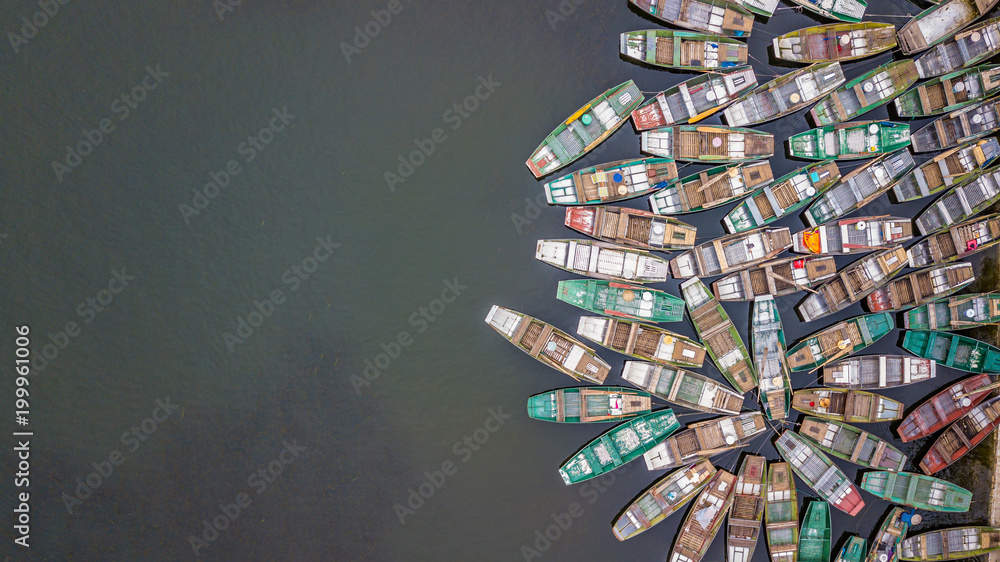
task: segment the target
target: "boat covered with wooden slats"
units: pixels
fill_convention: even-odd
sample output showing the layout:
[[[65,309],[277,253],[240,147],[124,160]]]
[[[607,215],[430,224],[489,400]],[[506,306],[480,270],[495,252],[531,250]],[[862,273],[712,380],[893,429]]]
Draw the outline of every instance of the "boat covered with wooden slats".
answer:
[[[791,246],[791,237],[788,227],[762,228],[740,233],[724,236],[698,246],[682,253],[670,261],[671,274],[676,278],[688,278],[696,276],[715,276],[756,266],[774,258]]]
[[[909,150],[903,149],[874,159],[845,174],[839,183],[830,188],[809,207],[805,214],[805,218],[811,227],[839,218],[864,206],[873,201],[891,188],[892,184],[913,168],[915,163]]]
[[[817,103],[809,113],[815,123],[820,126],[851,120],[887,103],[913,85],[919,78],[915,64],[911,59],[887,63],[852,80],[839,87]]]
[[[991,390],[981,390],[991,383],[989,376],[984,374],[978,374],[955,382],[928,399],[906,416],[896,431],[904,443],[930,436],[956,420],[988,397]]]
[[[723,223],[729,233],[743,232],[768,225],[801,209],[840,179],[840,170],[835,162],[830,160],[816,163],[793,171],[750,194],[723,218]]]
[[[910,514],[905,510],[896,506],[886,517],[873,539],[872,546],[864,562],[880,562],[897,559],[900,544],[910,525]]]
[[[932,359],[942,365],[973,373],[1000,373],[1000,349],[983,341],[947,332],[911,330],[905,332],[902,347],[917,356]]]
[[[678,178],[678,170],[675,160],[666,158],[643,158],[617,161],[584,168],[546,183],[543,188],[549,205],[591,205],[617,202],[653,193],[670,185]]]
[[[874,423],[901,419],[904,408],[902,403],[871,392],[850,389],[821,387],[797,390],[793,393],[792,407],[801,412],[829,420],[851,423]]]
[[[821,160],[827,159],[849,160],[875,157],[905,148],[910,145],[910,129],[908,124],[885,121],[858,121],[828,125],[793,135],[788,140],[790,156],[797,158]]]
[[[950,297],[946,300],[937,301],[916,307],[904,314],[904,327],[909,329],[924,330],[960,330],[982,326],[1000,324],[1000,293],[978,293]]]
[[[765,530],[771,562],[797,562],[798,539],[799,531],[797,494],[793,474],[788,462],[771,462],[768,468],[768,480],[766,496],[765,521]]]
[[[950,186],[961,183],[972,175],[990,166],[1000,155],[1000,143],[994,136],[989,138],[973,140],[935,156],[916,167],[893,186],[892,192],[897,202],[911,201],[939,193]]]
[[[752,92],[745,94],[724,111],[726,122],[732,126],[742,126],[761,123],[788,115],[803,108],[844,83],[845,79],[839,62],[825,62],[789,72],[755,88]]]
[[[697,122],[719,111],[757,85],[756,75],[750,66],[722,70],[717,73],[703,74],[681,83],[655,95],[649,100],[632,112],[632,118],[636,131],[642,131],[670,125]]]
[[[786,430],[777,439],[775,446],[779,453],[790,465],[796,475],[800,478],[823,499],[831,505],[852,516],[857,515],[865,505],[859,490],[837,465],[818,447],[793,431]],[[815,502],[810,505],[826,505],[822,502]],[[827,557],[829,554],[829,545],[827,541]],[[800,533],[800,551],[802,537]],[[827,528],[830,521],[827,517]],[[805,523],[802,531],[805,533]]]
[[[996,245],[1000,240],[1000,212],[994,214],[973,218],[949,227],[947,230],[933,234],[911,246],[907,251],[910,267],[920,267],[940,263],[946,263],[961,259]]]
[[[727,127],[715,125],[676,125],[642,132],[640,139],[642,153],[671,158],[681,161],[708,163],[721,163],[745,161],[770,158],[774,155],[774,136],[770,133],[752,129]]]
[[[907,262],[905,250],[900,244],[895,247],[865,256],[838,271],[836,276],[819,287],[802,301],[796,309],[805,321],[812,321],[844,309],[854,303],[859,302],[884,285],[897,273],[906,267]]]
[[[657,214],[668,215],[695,212],[723,205],[745,195],[758,187],[772,181],[773,175],[769,161],[752,161],[743,163],[714,167],[685,177],[652,195],[649,200],[652,211]]]
[[[892,313],[876,313],[849,318],[806,337],[787,352],[786,357],[791,371],[810,371],[841,358],[860,351],[886,335],[896,327]]]
[[[916,15],[896,33],[902,53],[908,55],[924,50],[943,41],[980,17],[987,14],[996,4],[998,0],[944,0],[939,4],[931,7]]]
[[[551,325],[530,316],[505,308],[494,305],[487,316],[485,321],[506,339],[526,353],[543,363],[578,380],[602,384],[610,371],[610,365],[597,355],[594,351],[566,333]]]
[[[571,239],[545,240],[537,241],[535,258],[541,261],[569,272],[594,278],[622,282],[642,283],[664,282],[669,276],[669,262],[648,252],[608,243]]]
[[[703,375],[669,366],[643,361],[625,361],[622,378],[637,387],[669,403],[702,412],[734,415],[739,413],[744,402],[743,395]]]
[[[707,71],[748,65],[748,48],[746,43],[738,40],[719,36],[687,31],[678,31],[661,29],[624,32],[620,37],[620,53],[628,58],[657,67],[684,70]]]
[[[1000,93],[1000,65],[982,65],[975,67],[959,70],[925,82],[897,97],[894,101],[899,117],[924,117],[954,111]]]
[[[963,457],[984,440],[1000,425],[1000,397],[996,397],[987,400],[974,407],[942,432],[920,462],[919,466],[925,474],[932,475],[949,466]]]
[[[612,526],[612,531],[618,540],[623,541],[635,536],[651,528],[682,508],[693,499],[705,488],[715,475],[717,471],[710,461],[702,460],[687,467],[679,469],[655,482],[626,507]]]
[[[960,290],[975,280],[974,270],[971,264],[963,262],[956,264],[947,264],[929,267],[891,281],[867,297],[868,308],[873,312],[902,310],[946,297]]]
[[[911,145],[914,152],[922,152],[937,151],[956,146],[994,132],[1000,125],[1000,97],[994,97],[962,108],[940,117],[929,123],[911,135]]]
[[[735,416],[729,416],[696,422],[691,424],[644,454],[644,459],[649,470],[667,470],[677,468],[693,462],[718,455],[746,445],[755,437],[769,428],[761,412],[746,412]]]
[[[1000,550],[1000,529],[982,526],[973,527],[956,527],[930,531],[913,537],[909,537],[902,541],[900,551],[900,561],[937,561],[966,560],[995,552]]]
[[[874,55],[896,47],[897,43],[895,27],[890,23],[861,22],[859,23],[840,23],[809,27],[783,34],[773,39],[774,54],[779,58],[793,62],[804,62],[809,63],[831,61],[850,61]]]
[[[594,207],[566,207],[564,224],[568,227],[588,236],[602,241],[645,250],[673,251],[693,248],[697,233],[695,227],[673,218],[654,214],[648,211],[616,206],[596,206]]]
[[[669,562],[701,562],[722,525],[732,503],[735,480],[735,475],[724,470],[719,470],[694,503],[678,532],[669,558]]]
[[[878,471],[865,473],[860,488],[880,498],[902,506],[911,507],[929,511],[961,513],[969,511],[972,499],[972,492],[947,481],[917,473],[905,472]]]
[[[527,406],[529,418],[562,423],[585,423],[622,421],[636,416],[650,413],[652,404],[650,394],[622,387],[576,387],[555,390],[534,395],[528,398]]]
[[[559,473],[565,484],[569,485],[594,478],[618,468],[631,461],[661,442],[681,427],[671,409],[663,409],[627,421],[607,431],[583,447],[559,468]]]
[[[866,468],[900,471],[905,465],[907,458],[901,451],[883,439],[843,422],[824,420],[813,417],[807,417],[803,420],[799,434],[815,444],[826,453]]]
[[[738,390],[743,393],[748,392],[758,385],[757,374],[749,354],[738,331],[722,305],[699,279],[695,277],[682,283],[680,288],[686,302],[689,315],[700,338],[720,372]]]
[[[756,298],[751,311],[751,330],[750,335],[754,356],[754,364],[759,380],[758,395],[765,413],[770,420],[786,420],[790,408],[792,392],[788,369],[785,358],[786,344],[778,308],[772,295]]]
[[[765,457],[757,455],[748,455],[744,459],[737,474],[732,503],[728,517],[728,530],[726,538],[727,550],[727,560],[733,562],[750,562],[757,545],[765,507],[766,478],[767,474]]]
[[[1000,170],[991,169],[976,173],[938,198],[914,220],[920,234],[930,234],[979,214],[1000,200]]]
[[[967,67],[981,63],[1000,52],[1000,18],[994,18],[979,23],[966,29],[934,47],[916,59],[917,68],[921,78],[929,78],[943,75],[963,67]]]
[[[758,297],[769,295],[776,297],[790,295],[808,288],[813,288],[836,275],[837,267],[833,257],[823,256],[781,258],[766,262],[758,266],[740,271],[718,279],[712,284],[713,292],[720,301],[748,301]]]
[[[561,280],[557,287],[557,299],[591,312],[635,320],[651,322],[676,322],[683,319],[684,301],[679,298],[664,291],[641,286],[589,279]]]
[[[871,390],[893,388],[921,382],[936,378],[936,363],[928,359],[914,357],[907,355],[889,355],[882,354],[851,357],[834,362],[823,367],[823,385],[860,390]]]
[[[692,340],[661,328],[636,322],[595,316],[581,316],[577,328],[578,334],[607,348],[643,360],[682,367],[697,368],[702,366],[705,354],[705,348]]]
[[[911,239],[913,235],[911,218],[887,216],[862,216],[833,221],[795,233],[793,237],[793,252],[807,254],[842,255],[864,253],[871,251],[888,249],[899,243]]]
[[[725,36],[746,38],[750,36],[754,20],[753,14],[738,4],[731,3],[725,0],[629,0],[629,2],[641,11],[650,15],[664,23],[693,30]]]

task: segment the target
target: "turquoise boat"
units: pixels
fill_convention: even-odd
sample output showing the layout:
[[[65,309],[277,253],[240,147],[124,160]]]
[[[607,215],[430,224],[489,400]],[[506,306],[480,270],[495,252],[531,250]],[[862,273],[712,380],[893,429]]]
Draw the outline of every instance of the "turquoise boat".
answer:
[[[831,554],[831,536],[832,532],[829,505],[826,501],[812,501],[806,510],[799,537],[798,562],[830,562]]]
[[[850,160],[876,157],[905,148],[910,145],[910,129],[908,124],[885,121],[861,121],[833,124],[799,133],[789,138],[789,152],[792,157],[817,160],[833,159],[838,160]]]
[[[825,161],[798,169],[753,192],[724,217],[723,223],[729,233],[739,233],[768,225],[801,209],[840,179],[841,175],[837,164],[832,161]]]
[[[941,300],[919,306],[906,312],[904,316],[904,327],[908,329],[925,330],[961,330],[994,324],[1000,324],[1000,293],[977,293],[950,297],[945,300]]]
[[[681,427],[671,409],[663,409],[628,421],[613,428],[589,443],[562,465],[558,472],[567,485],[585,481],[611,471],[635,459],[668,437]]]
[[[811,371],[825,364],[860,351],[886,335],[895,328],[894,316],[889,313],[876,313],[856,317],[845,320],[808,336],[789,350],[786,355],[791,371]]]
[[[946,332],[910,330],[905,333],[902,347],[917,356],[933,360],[942,365],[973,373],[1000,373],[1000,349],[979,340]]]
[[[641,286],[600,280],[578,279],[561,281],[557,285],[557,299],[585,310],[603,315],[649,322],[677,322],[682,320],[685,308],[685,301],[664,291]]]
[[[907,118],[925,117],[954,111],[983,100],[1000,92],[1000,65],[980,65],[980,66],[959,70],[925,82],[897,97],[894,102],[899,116]]]
[[[866,540],[856,536],[849,536],[848,541],[840,551],[834,562],[862,562],[866,553]]]
[[[972,499],[972,492],[947,481],[917,473],[906,472],[877,471],[865,473],[861,483],[862,489],[878,497],[899,505],[930,511],[962,513],[969,511]]]
[[[613,387],[576,387],[559,389],[534,395],[528,398],[527,407],[529,417],[536,420],[564,423],[580,423],[613,422],[621,421],[650,413],[652,405],[651,394],[633,389]]]

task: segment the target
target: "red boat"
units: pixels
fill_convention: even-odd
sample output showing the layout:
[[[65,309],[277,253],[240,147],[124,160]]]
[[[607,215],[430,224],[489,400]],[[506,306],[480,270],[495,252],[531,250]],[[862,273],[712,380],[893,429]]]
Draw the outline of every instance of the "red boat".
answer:
[[[903,420],[897,431],[902,441],[907,442],[926,437],[940,430],[968,412],[978,404],[987,398],[989,390],[973,394],[967,394],[992,383],[989,376],[984,374],[979,374],[958,381],[921,404]]]
[[[919,465],[922,471],[928,475],[932,475],[960,459],[992,433],[1000,423],[1000,397],[994,397],[972,409],[950,426],[941,434],[921,461]]]

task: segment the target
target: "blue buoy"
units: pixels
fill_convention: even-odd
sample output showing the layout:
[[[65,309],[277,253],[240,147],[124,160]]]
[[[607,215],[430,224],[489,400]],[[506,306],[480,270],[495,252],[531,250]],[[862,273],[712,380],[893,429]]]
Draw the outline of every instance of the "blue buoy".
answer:
[[[615,173],[613,176],[614,181],[617,182],[622,182],[623,178],[622,174],[620,173]]]

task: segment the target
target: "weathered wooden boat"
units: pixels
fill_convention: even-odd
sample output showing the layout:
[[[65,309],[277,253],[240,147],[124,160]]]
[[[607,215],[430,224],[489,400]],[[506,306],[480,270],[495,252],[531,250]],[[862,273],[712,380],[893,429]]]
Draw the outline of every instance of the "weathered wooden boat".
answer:
[[[769,467],[768,475],[765,516],[765,529],[771,562],[798,562],[797,551],[799,530],[797,496],[793,474],[787,462],[772,462]]]
[[[695,227],[671,217],[657,215],[648,211],[616,206],[597,206],[593,207],[566,207],[564,224],[573,230],[602,241],[639,249],[665,251],[692,249],[698,232]]]
[[[746,412],[735,416],[729,416],[696,422],[691,424],[644,454],[644,459],[649,470],[667,470],[676,468],[747,445],[753,438],[766,430],[768,426],[762,414],[758,412]]]
[[[888,514],[874,537],[872,546],[864,562],[891,562],[897,560],[900,544],[909,527],[911,514],[905,510],[897,507]]]
[[[637,322],[594,316],[581,316],[577,328],[578,334],[607,348],[643,360],[647,360],[659,363],[691,368],[697,368],[702,366],[705,354],[705,348],[692,340],[661,328]]]
[[[807,416],[803,421],[799,434],[803,437],[810,440],[826,453],[858,465],[868,468],[896,471],[902,470],[905,465],[907,458],[901,451],[884,440],[843,422],[829,421]]]
[[[868,3],[864,0],[793,0],[793,2],[811,11],[832,19],[844,22],[855,23],[859,22],[864,15]]]
[[[829,562],[831,553],[831,538],[832,532],[829,505],[825,502],[811,501],[806,510],[799,539],[798,556],[799,562]]]
[[[893,388],[921,382],[936,378],[936,363],[928,359],[914,357],[907,355],[864,355],[866,356],[851,357],[834,362],[823,367],[823,385],[860,390],[871,390]]]
[[[777,0],[742,0],[741,3],[743,7],[755,14],[758,14],[768,18],[772,16],[778,4]]]
[[[996,5],[997,0],[944,0],[916,15],[896,33],[902,54],[910,55],[940,43],[988,12]]]
[[[700,494],[689,511],[678,533],[669,558],[669,562],[700,562],[717,534],[731,505],[736,477],[727,471],[719,470]]]
[[[844,83],[845,79],[839,62],[825,62],[789,72],[755,88],[752,92],[745,94],[724,111],[726,122],[734,127],[760,123],[788,115],[803,108]]]
[[[913,537],[909,537],[902,541],[900,551],[900,559],[906,561],[934,561],[965,560],[995,552],[1000,549],[1000,529],[989,527],[959,527],[936,530],[924,533]]]
[[[997,94],[1000,90],[1000,65],[983,65],[975,67],[959,70],[925,82],[897,97],[894,102],[899,117],[925,117],[954,111]]]
[[[837,270],[834,258],[823,256],[801,257],[781,258],[766,262],[756,267],[747,269],[725,276],[713,283],[713,292],[720,301],[746,301],[766,295],[777,297],[789,295],[805,289],[814,287],[836,275]]]
[[[625,57],[654,66],[682,70],[707,71],[748,65],[748,45],[741,41],[724,37],[687,31],[678,31],[657,29],[627,32],[620,35],[620,53]]]
[[[850,423],[876,423],[901,419],[904,408],[902,403],[871,392],[840,388],[821,388],[798,389],[793,393],[792,407],[798,411],[825,419]]]
[[[973,174],[990,166],[1000,154],[1000,142],[994,137],[983,139],[973,140],[935,156],[916,167],[893,186],[892,191],[897,202],[904,202],[918,199],[941,192],[948,187],[961,183]]]
[[[932,475],[949,466],[964,456],[990,435],[1000,424],[1000,397],[995,397],[978,404],[948,427],[940,434],[918,465],[926,475]]]
[[[543,188],[549,205],[590,205],[617,202],[653,193],[670,185],[678,178],[678,169],[675,160],[664,158],[644,158],[640,159],[622,160],[585,168],[546,183]]]
[[[1000,98],[991,98],[967,106],[940,117],[929,123],[911,135],[911,145],[914,152],[937,151],[956,146],[965,142],[973,140],[996,131],[1000,124]]]
[[[630,420],[616,426],[587,444],[560,467],[559,474],[567,485],[581,482],[611,471],[635,459],[674,433],[680,426],[671,409],[663,409]]]
[[[756,75],[750,66],[722,70],[718,73],[702,74],[657,94],[634,111],[631,116],[636,130],[642,131],[675,124],[693,123],[701,120],[720,110],[757,85]]]
[[[765,457],[757,455],[749,455],[744,458],[737,476],[732,503],[728,517],[727,550],[727,560],[734,562],[751,562],[758,540],[765,507],[766,482],[767,474]]]
[[[532,357],[553,368],[578,380],[602,384],[610,371],[610,365],[596,354],[593,350],[566,333],[551,325],[535,318],[494,304],[485,319],[487,323],[511,343]]]
[[[946,297],[960,290],[974,281],[975,277],[972,265],[968,263],[962,263],[933,266],[909,274],[898,279],[894,279],[868,296],[867,303],[869,310],[873,312],[884,311],[899,311]]]
[[[686,302],[689,315],[700,338],[718,369],[729,382],[742,393],[750,392],[758,383],[758,378],[749,354],[736,328],[724,308],[699,278],[695,277],[682,283],[680,288]]]
[[[856,536],[849,536],[847,542],[834,560],[834,562],[863,562],[866,552],[866,540]]]
[[[581,157],[601,143],[625,123],[633,110],[643,102],[644,97],[633,81],[629,80],[604,92],[585,105],[556,127],[535,150],[525,164],[537,179],[568,165]]]
[[[772,134],[752,129],[725,127],[717,125],[676,125],[642,132],[640,140],[643,153],[686,161],[704,163],[717,163],[736,162],[770,158],[774,153],[774,139]]]
[[[862,165],[844,175],[839,183],[822,194],[806,211],[805,217],[811,227],[839,218],[868,204],[890,189],[892,184],[913,168],[915,164],[911,153],[904,149],[899,151],[881,156]]]
[[[812,321],[847,308],[852,304],[861,301],[884,285],[907,265],[906,250],[899,244],[898,246],[862,257],[839,271],[835,277],[822,285],[800,303],[797,308],[800,315],[805,321]]]
[[[920,357],[932,359],[942,365],[973,373],[1000,373],[1000,349],[979,340],[947,332],[907,330],[904,337],[903,348]]]
[[[793,252],[808,254],[823,254],[842,255],[887,249],[912,238],[912,219],[903,217],[881,216],[862,216],[833,221],[795,233],[793,237]]]
[[[788,227],[779,228],[763,228],[725,236],[697,246],[691,250],[685,251],[670,261],[671,272],[674,278],[688,278],[696,276],[714,276],[741,270],[758,265],[777,256],[791,246],[791,237]]]
[[[678,470],[660,479],[644,491],[625,508],[612,527],[612,531],[618,540],[623,541],[651,528],[679,510],[693,499],[705,488],[715,475],[717,471],[710,461],[703,460]]]
[[[652,394],[661,399],[676,405],[708,413],[736,415],[741,411],[744,396],[703,375],[684,370],[649,362],[637,361],[625,361],[622,377],[631,384]]]
[[[684,300],[663,291],[646,287],[591,279],[561,280],[557,287],[557,299],[585,310],[604,315],[649,322],[676,322],[683,320]]]
[[[641,11],[649,14],[664,23],[697,31],[732,37],[748,38],[751,34],[754,18],[753,14],[739,5],[723,0],[629,0],[629,2]]]
[[[904,327],[908,329],[925,330],[959,330],[995,324],[1000,324],[1000,293],[978,293],[951,297],[946,300],[938,301],[919,306],[909,311],[904,314]]]
[[[937,263],[946,263],[961,259],[993,246],[1000,242],[1000,212],[980,217],[976,217],[954,225],[942,232],[933,234],[911,246],[907,251],[911,267],[920,267]]]
[[[972,492],[947,481],[917,473],[902,472],[878,471],[864,473],[861,485],[862,489],[880,498],[899,505],[930,511],[965,513],[971,508]]]
[[[849,160],[875,157],[905,148],[910,145],[910,129],[908,124],[883,121],[861,121],[828,125],[793,135],[788,139],[790,156],[797,158],[821,160],[827,159]]]
[[[759,396],[765,415],[771,420],[783,420],[788,416],[791,399],[791,386],[788,369],[785,360],[785,340],[778,307],[771,295],[756,298],[752,307],[750,336],[754,352],[754,363],[759,380]]]
[[[648,252],[608,243],[571,239],[545,239],[537,241],[535,258],[563,270],[573,273],[599,279],[622,282],[643,283],[664,282],[669,276],[669,262]]]
[[[800,478],[823,499],[835,507],[852,516],[857,515],[865,505],[859,491],[850,480],[825,453],[813,444],[794,432],[785,430],[774,444],[781,455],[791,466],[796,475]],[[800,537],[800,546],[799,561],[803,562]],[[802,533],[807,532],[804,523]],[[827,551],[829,557],[829,545]]]
[[[850,61],[874,55],[896,47],[897,43],[895,28],[892,24],[871,22],[843,23],[823,25],[804,28],[781,35],[773,39],[773,48],[776,57],[789,61],[810,63],[830,61]]]
[[[771,183],[754,191],[724,217],[723,223],[729,233],[743,232],[768,225],[802,208],[840,179],[840,172],[835,161],[826,161],[805,166],[775,180]]]
[[[974,25],[948,39],[934,47],[916,59],[917,68],[921,78],[929,78],[942,75],[957,69],[978,64],[990,58],[1000,52],[1000,18],[994,18]]]
[[[878,313],[854,317],[837,323],[821,330],[807,337],[790,349],[786,355],[791,372],[810,371],[843,357],[860,351],[886,335],[895,328],[894,317],[889,313]]]
[[[564,423],[585,423],[622,421],[636,416],[650,413],[652,405],[650,394],[622,387],[576,387],[555,390],[534,395],[528,398],[527,407],[529,417],[540,420]]]
[[[1000,200],[1000,170],[989,169],[975,173],[962,183],[952,188],[941,196],[913,220],[921,234],[930,234],[979,214]]]
[[[760,185],[766,184],[774,178],[769,162],[765,161],[752,161],[738,164],[719,166],[685,177],[652,195],[649,200],[653,213],[665,215],[696,212],[725,204],[745,195]]]
[[[956,420],[988,397],[990,390],[981,390],[992,382],[989,376],[984,374],[978,374],[953,383],[930,398],[908,414],[896,430],[902,442],[908,442],[930,436]]]
[[[900,61],[890,62],[847,82],[819,101],[815,107],[809,111],[816,125],[824,125],[851,120],[887,103],[913,85],[918,79],[918,72],[913,61],[908,59]]]

